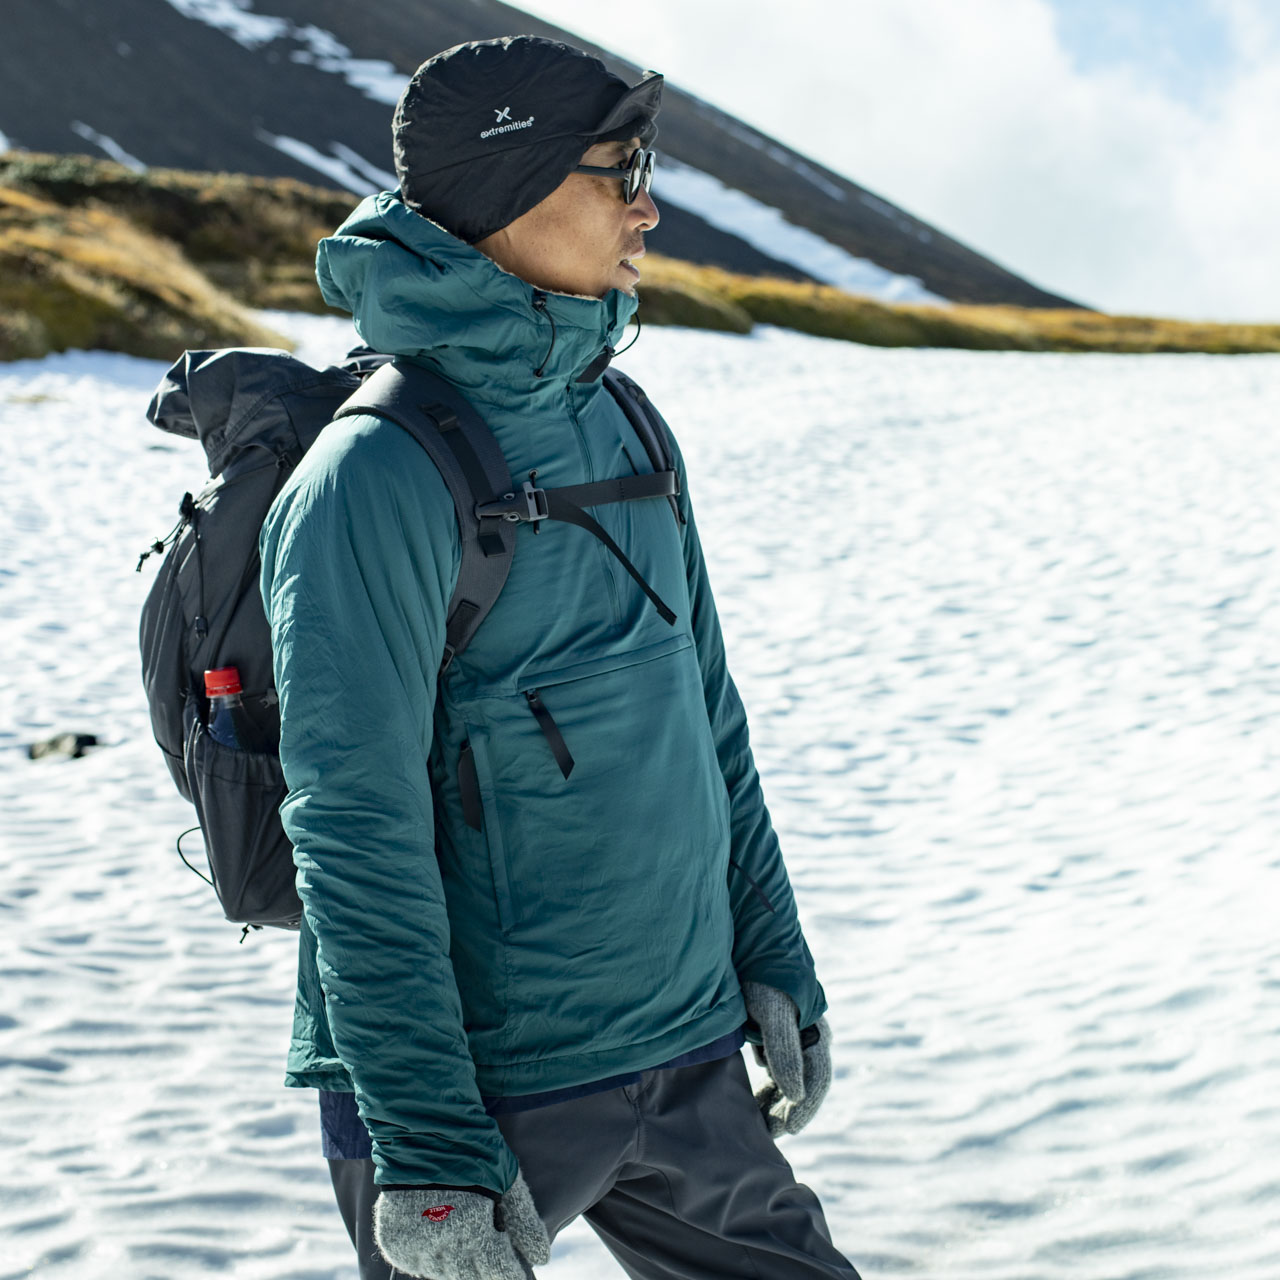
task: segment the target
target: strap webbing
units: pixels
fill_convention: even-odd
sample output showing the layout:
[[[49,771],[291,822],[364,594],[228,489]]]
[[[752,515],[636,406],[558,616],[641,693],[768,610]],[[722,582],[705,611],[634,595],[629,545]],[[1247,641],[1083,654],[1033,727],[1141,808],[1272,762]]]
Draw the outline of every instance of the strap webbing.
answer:
[[[676,615],[660,598],[609,534],[595,519],[580,507],[563,497],[563,490],[550,489],[545,491],[548,514],[549,518],[573,524],[585,529],[598,538],[611,552],[654,605],[661,617],[670,625],[675,625]]]
[[[546,738],[563,776],[567,780],[572,772],[575,762],[559,729],[550,713],[541,699],[537,690],[529,690],[525,695],[531,710],[536,718],[543,733]]]
[[[585,507],[657,497],[668,497],[679,493],[678,476],[673,469],[652,474],[635,474],[579,485],[559,487],[553,491],[579,507]]]
[[[421,406],[424,412],[433,418],[442,436],[458,461],[473,493],[484,493],[489,482],[479,458],[461,429],[457,416],[446,405],[435,403]],[[501,539],[497,521],[483,517],[480,521],[479,539],[481,548],[486,557],[504,554],[505,549]]]

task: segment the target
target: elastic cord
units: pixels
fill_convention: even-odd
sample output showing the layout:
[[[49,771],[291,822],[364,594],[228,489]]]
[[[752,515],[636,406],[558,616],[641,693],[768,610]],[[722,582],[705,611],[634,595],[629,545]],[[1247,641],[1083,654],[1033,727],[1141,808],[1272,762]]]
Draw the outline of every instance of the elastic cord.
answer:
[[[537,292],[534,297],[533,304],[536,309],[547,317],[551,324],[552,329],[551,342],[547,352],[541,364],[534,372],[534,377],[541,377],[551,357],[555,345],[557,333],[554,319],[547,306],[545,293]]]
[[[621,350],[613,352],[612,358],[615,358],[630,348],[638,339],[640,335],[641,322],[638,310],[635,315],[637,333]]]

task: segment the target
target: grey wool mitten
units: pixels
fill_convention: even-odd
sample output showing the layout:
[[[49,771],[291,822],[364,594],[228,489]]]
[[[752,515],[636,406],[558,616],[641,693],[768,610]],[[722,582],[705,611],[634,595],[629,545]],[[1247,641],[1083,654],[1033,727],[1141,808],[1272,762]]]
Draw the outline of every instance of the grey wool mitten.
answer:
[[[755,1095],[772,1137],[798,1133],[807,1125],[819,1108],[830,1086],[832,1075],[830,1048],[831,1034],[825,1017],[802,1033],[798,1023],[798,1010],[791,998],[779,989],[749,980],[741,985],[749,1017],[758,1025],[763,1045],[753,1047],[757,1062],[768,1070],[770,1080]]]
[[[526,1280],[533,1275],[531,1265],[544,1265],[550,1260],[550,1241],[523,1176],[519,1175],[498,1203],[479,1192],[456,1189],[424,1189],[384,1190],[375,1204],[375,1240],[385,1259],[401,1274],[433,1280]]]

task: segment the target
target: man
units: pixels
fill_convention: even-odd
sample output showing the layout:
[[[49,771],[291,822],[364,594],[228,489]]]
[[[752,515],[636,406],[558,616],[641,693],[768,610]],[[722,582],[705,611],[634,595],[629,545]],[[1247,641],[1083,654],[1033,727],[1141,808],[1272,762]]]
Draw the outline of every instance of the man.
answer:
[[[396,1274],[517,1280],[545,1261],[557,1230],[583,1214],[631,1277],[850,1277],[811,1191],[797,1183],[770,1135],[800,1129],[831,1079],[825,1006],[751,758],[744,713],[730,677],[688,497],[630,502],[595,507],[594,515],[675,619],[663,615],[588,532],[550,521],[520,529],[508,583],[469,647],[445,666],[445,612],[459,574],[460,538],[449,490],[424,451],[397,425],[365,415],[330,425],[284,489],[262,529],[262,571],[282,712],[281,757],[291,793],[281,813],[295,847],[304,912],[290,1084],[320,1088],[326,1156],[365,1279]],[[600,377],[633,310],[645,235],[660,217],[648,190],[662,79],[652,72],[630,88],[591,56],[555,42],[524,36],[460,45],[423,63],[402,96],[393,126],[400,191],[369,198],[318,251],[318,274],[326,299],[349,309],[366,344],[426,365],[456,385],[491,426],[514,476],[563,487],[644,471],[645,450]],[[774,1082],[753,1100],[741,1055],[745,1030],[762,1048]]]

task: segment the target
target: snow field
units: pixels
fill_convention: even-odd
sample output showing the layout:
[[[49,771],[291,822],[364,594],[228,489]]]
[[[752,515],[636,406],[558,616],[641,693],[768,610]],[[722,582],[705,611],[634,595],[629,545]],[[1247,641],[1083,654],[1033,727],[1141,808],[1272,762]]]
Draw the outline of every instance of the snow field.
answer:
[[[1280,575],[1274,495],[1280,482],[1280,358],[1074,356],[875,350],[763,329],[748,338],[651,328],[622,362],[667,412],[680,437],[735,674],[750,713],[755,750],[831,1011],[837,1080],[812,1130],[781,1144],[800,1177],[822,1196],[834,1237],[864,1274],[1046,1279],[1217,1275],[1268,1280],[1280,1270],[1280,1117],[1273,1084],[1280,1061],[1280,949],[1274,925],[1280,893]],[[355,1272],[321,1158],[314,1097],[280,1087],[291,1005],[294,937],[265,930],[239,946],[207,888],[178,861],[172,840],[194,822],[152,743],[138,675],[135,623],[157,561],[134,573],[138,553],[174,522],[179,496],[202,480],[199,447],[156,433],[140,414],[163,366],[94,352],[0,366],[0,634],[6,661],[0,688],[0,1131],[11,1159],[0,1181],[0,1276],[338,1280]],[[621,1275],[586,1227],[576,1223],[558,1238],[547,1280]],[[107,744],[80,760],[28,762],[24,744],[63,730],[97,732]],[[348,331],[330,318],[269,316],[323,353],[341,352]]]

